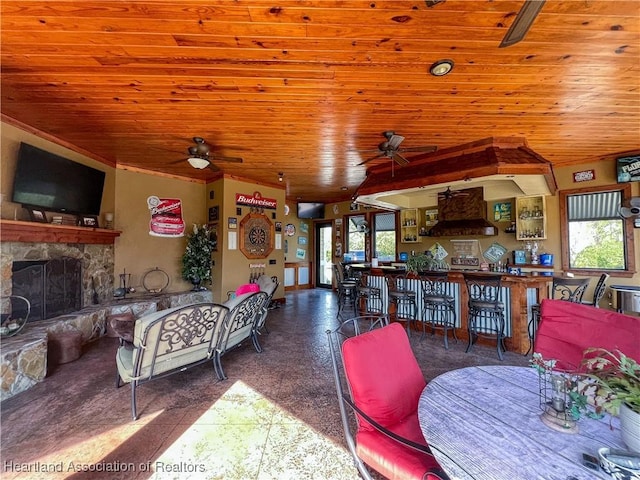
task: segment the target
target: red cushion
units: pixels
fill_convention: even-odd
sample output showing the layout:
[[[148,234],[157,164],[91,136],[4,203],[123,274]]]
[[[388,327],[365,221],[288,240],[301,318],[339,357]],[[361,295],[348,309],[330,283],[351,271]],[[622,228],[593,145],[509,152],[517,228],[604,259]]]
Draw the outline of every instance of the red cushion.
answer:
[[[259,285],[254,283],[249,283],[251,284],[244,284],[240,286],[236,289],[235,294],[238,296],[242,295],[246,293],[253,293],[261,291]]]
[[[342,349],[345,370],[355,404],[382,426],[389,427],[403,423],[410,415],[416,415],[420,395],[426,384],[422,372],[415,358],[406,333],[401,324],[392,322],[392,324],[348,339],[343,342]],[[369,430],[374,428],[365,422],[361,422],[360,429]]]
[[[436,475],[429,475],[428,471],[441,469],[434,457],[404,446],[394,441],[377,431],[360,431],[356,437],[356,448],[358,456],[368,465],[388,479],[422,479],[435,480],[441,478]]]
[[[584,350],[591,347],[597,347],[612,350],[619,350],[636,361],[640,361],[640,344],[638,340],[640,332],[640,319],[638,318],[608,310],[561,300],[544,299],[541,304],[541,320],[536,338],[534,351],[540,353],[546,359],[558,359],[557,367],[572,370],[580,367]]]

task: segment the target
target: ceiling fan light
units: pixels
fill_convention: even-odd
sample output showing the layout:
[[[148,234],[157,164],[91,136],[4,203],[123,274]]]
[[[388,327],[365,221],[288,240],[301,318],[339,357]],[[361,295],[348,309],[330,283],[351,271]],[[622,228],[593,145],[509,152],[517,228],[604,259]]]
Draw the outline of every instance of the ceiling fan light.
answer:
[[[447,59],[443,59],[435,62],[431,66],[429,70],[430,74],[434,76],[443,76],[448,74],[453,69],[454,63],[452,60]]]
[[[210,162],[206,159],[198,157],[189,157],[187,160],[190,165],[194,168],[199,169],[203,169],[207,168]]]

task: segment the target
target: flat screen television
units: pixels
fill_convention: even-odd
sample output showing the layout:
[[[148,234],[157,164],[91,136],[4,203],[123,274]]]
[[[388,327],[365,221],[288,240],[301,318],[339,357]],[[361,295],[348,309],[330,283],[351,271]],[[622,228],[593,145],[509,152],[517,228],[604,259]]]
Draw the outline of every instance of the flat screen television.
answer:
[[[298,218],[303,219],[323,219],[325,214],[325,204],[318,202],[299,202],[297,205],[297,214]]]
[[[640,156],[631,156],[627,157],[621,157],[616,159],[617,181],[621,183],[640,181]]]
[[[27,207],[38,207],[44,210],[64,213],[98,215],[100,210],[105,177],[105,172],[96,169],[73,161],[46,151],[25,143],[21,143],[18,156],[14,180],[12,201]]]

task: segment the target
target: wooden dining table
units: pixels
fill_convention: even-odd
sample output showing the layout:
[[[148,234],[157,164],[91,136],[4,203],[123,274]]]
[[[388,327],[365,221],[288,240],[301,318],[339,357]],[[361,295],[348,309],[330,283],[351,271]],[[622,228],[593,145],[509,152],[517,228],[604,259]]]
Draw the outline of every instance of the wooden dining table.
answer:
[[[538,374],[534,368],[507,366],[474,366],[450,371],[437,377],[427,384],[420,397],[418,414],[422,432],[437,460],[451,479],[498,480],[575,480],[612,479],[601,469],[595,470],[583,464],[583,452],[598,458],[598,449],[602,447],[625,449],[621,439],[618,418],[607,416],[599,420],[584,418],[578,421],[579,433],[560,432],[546,426],[541,420]]]

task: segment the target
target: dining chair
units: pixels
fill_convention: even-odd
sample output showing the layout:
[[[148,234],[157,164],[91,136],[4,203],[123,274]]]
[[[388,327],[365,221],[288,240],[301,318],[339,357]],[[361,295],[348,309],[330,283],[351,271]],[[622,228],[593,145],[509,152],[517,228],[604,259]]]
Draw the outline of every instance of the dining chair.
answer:
[[[389,323],[388,316],[369,316],[356,317],[344,321],[335,330],[326,330],[341,418],[346,442],[360,475],[366,480],[372,480],[371,469],[388,479],[413,479],[442,480],[448,478],[431,453],[421,431],[417,414],[419,398],[426,384],[424,377],[411,348],[407,334],[399,323]]]
[[[552,283],[551,299],[555,299],[567,301],[575,303],[582,303],[582,298],[590,282],[589,277],[584,279],[569,277],[554,277]],[[529,340],[529,347],[525,355],[532,351],[536,333],[538,329],[540,321],[540,303],[531,306],[531,316],[527,325]]]
[[[383,302],[380,288],[370,284],[370,273],[362,272],[357,284],[357,304],[360,314],[371,313],[376,313],[383,314]],[[363,306],[364,311],[360,310]]]
[[[505,305],[502,299],[501,274],[470,273],[466,272],[463,275],[468,294],[468,333],[469,337],[466,352],[469,352],[479,336],[496,338],[498,358],[503,361],[503,353],[506,349],[504,343],[505,313],[504,315]]]
[[[353,306],[354,314],[357,310],[356,302],[357,286],[357,282],[352,279],[345,279],[343,267],[336,264],[332,264],[336,285],[338,297],[338,306],[337,317],[340,317],[342,311],[348,303]]]
[[[416,300],[417,294],[415,290],[409,288],[407,274],[385,274],[385,280],[388,291],[388,301],[387,314],[390,314],[390,310],[391,305],[395,305],[395,319],[406,319],[407,323],[407,331],[410,335],[411,327],[411,323],[416,321],[417,313],[417,305]]]
[[[445,348],[448,349],[448,331],[451,330],[453,334],[453,338],[457,341],[456,332],[455,332],[457,317],[455,307],[455,297],[447,292],[448,278],[448,272],[442,271],[431,271],[421,273],[419,277],[421,282],[423,306],[422,316],[423,332],[423,338],[426,333],[426,325],[430,324],[433,336],[437,328],[443,330],[444,344]]]
[[[599,304],[605,293],[607,287],[606,283],[610,276],[608,273],[602,273],[595,287],[592,299],[591,301],[585,300],[584,299],[580,302],[583,304],[591,305],[599,309]]]

